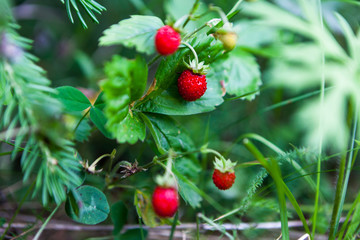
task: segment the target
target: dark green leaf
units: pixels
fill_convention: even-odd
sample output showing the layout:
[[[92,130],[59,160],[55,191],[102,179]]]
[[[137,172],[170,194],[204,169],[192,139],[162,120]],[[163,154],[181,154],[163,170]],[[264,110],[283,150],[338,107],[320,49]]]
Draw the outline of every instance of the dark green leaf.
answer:
[[[118,201],[118,202],[112,205],[110,215],[114,225],[113,235],[117,235],[122,229],[127,220],[127,215],[128,211],[125,205],[122,201]]]
[[[94,107],[99,108],[97,109],[103,110],[105,107],[105,103],[103,98],[104,92],[101,92],[98,96],[94,103]]]
[[[185,152],[190,151],[194,149],[194,145],[191,139],[178,123],[168,116],[156,114],[149,114],[151,113],[143,114],[141,113],[140,115],[149,129],[154,139],[158,149],[161,154],[165,153],[171,148],[178,152]]]
[[[90,186],[81,186],[75,190],[80,197],[80,201],[79,199],[77,203],[81,213],[79,217],[75,214],[74,210],[68,200],[66,203],[66,209],[67,215],[75,221],[85,224],[94,225],[92,224],[97,224],[103,221],[107,218],[110,211],[108,203],[105,195],[101,191],[94,187]]]
[[[146,229],[142,229],[139,228],[135,229],[131,229],[127,230],[124,234],[122,234],[115,238],[117,240],[135,240],[146,239],[148,232]],[[142,237],[142,233],[144,237],[143,239]]]
[[[208,75],[209,81],[215,81],[220,79],[224,80],[225,89],[227,93],[237,96],[241,96],[247,93],[257,91],[262,83],[260,78],[260,74],[259,67],[253,56],[241,50],[237,49],[230,53],[227,57],[218,61],[214,63],[215,67],[211,69]],[[245,97],[244,98],[248,100],[254,99],[256,94],[252,94]]]
[[[75,133],[75,139],[80,142],[82,142],[86,141],[89,137],[91,133],[91,128],[89,124],[87,119],[84,119],[80,124],[76,130]]]
[[[56,97],[58,99],[63,103],[65,110],[70,112],[75,111],[82,111],[91,106],[91,104],[87,97],[79,90],[73,87],[68,86],[65,86],[57,88],[58,94]]]
[[[91,107],[90,112],[90,118],[91,120],[104,136],[111,139],[112,137],[111,133],[105,128],[105,123],[106,125],[107,120],[103,112],[99,109],[95,107]]]
[[[135,47],[137,51],[142,53],[151,54],[155,52],[154,39],[157,30],[164,25],[162,21],[158,17],[150,16],[133,15],[131,18],[127,19],[121,21],[117,24],[112,25],[109,29],[105,30],[103,35],[100,39],[100,45],[106,46],[110,45],[121,44],[127,47]]]

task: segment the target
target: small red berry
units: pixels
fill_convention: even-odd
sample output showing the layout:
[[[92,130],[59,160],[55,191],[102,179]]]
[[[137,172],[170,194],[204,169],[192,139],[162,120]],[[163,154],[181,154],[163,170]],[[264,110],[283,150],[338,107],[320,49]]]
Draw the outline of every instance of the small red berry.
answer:
[[[226,190],[230,188],[233,184],[235,181],[235,179],[236,177],[234,172],[226,172],[224,173],[220,171],[217,169],[215,169],[212,177],[214,184],[221,190]]]
[[[169,55],[175,53],[178,48],[181,42],[181,38],[180,34],[171,27],[167,25],[166,25],[158,29],[158,30],[155,37],[155,46],[159,54],[164,55]]]
[[[206,75],[202,75],[193,73],[193,71],[189,70],[184,70],[178,79],[178,90],[183,99],[187,101],[194,101],[198,99],[202,96],[203,96],[207,89]]]
[[[152,201],[153,208],[156,214],[161,217],[171,217],[175,214],[178,209],[179,203],[179,199],[177,191],[174,187],[165,187],[157,186],[153,192]]]

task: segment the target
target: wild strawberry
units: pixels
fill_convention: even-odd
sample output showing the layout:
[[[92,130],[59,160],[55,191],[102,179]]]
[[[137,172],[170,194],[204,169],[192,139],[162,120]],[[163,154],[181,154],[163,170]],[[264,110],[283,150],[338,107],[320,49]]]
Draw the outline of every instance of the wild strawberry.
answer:
[[[194,101],[198,99],[202,96],[203,96],[207,89],[206,75],[195,74],[192,70],[188,70],[183,71],[178,80],[177,84],[179,93],[184,100],[189,101]]]
[[[166,25],[158,29],[158,30],[155,37],[155,46],[159,54],[164,55],[168,55],[173,54],[177,50],[179,46],[181,41],[181,37],[180,34],[171,27],[167,25]]]
[[[179,203],[179,199],[178,194],[176,188],[172,187],[167,187],[157,186],[153,192],[152,201],[153,208],[155,212],[158,216],[166,218],[167,217],[171,217],[175,214],[178,209]]]
[[[220,40],[223,44],[223,46],[226,51],[230,51],[234,49],[236,45],[237,41],[238,38],[236,33],[231,31],[219,31],[214,34],[214,37]]]
[[[216,157],[214,163],[215,169],[212,178],[214,183],[217,187],[218,189],[222,190],[226,190],[230,188],[234,183],[236,177],[234,171],[234,166],[237,164],[230,161],[231,160],[226,160],[224,159],[220,160]]]

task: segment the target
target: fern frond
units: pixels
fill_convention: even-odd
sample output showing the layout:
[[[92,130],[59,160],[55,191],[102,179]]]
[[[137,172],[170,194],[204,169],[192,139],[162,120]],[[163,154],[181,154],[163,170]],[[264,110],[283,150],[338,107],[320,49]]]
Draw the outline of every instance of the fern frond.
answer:
[[[34,62],[36,58],[25,50],[30,48],[29,41],[19,36],[16,30],[17,26],[13,24],[0,25],[0,120],[0,129],[6,129],[6,135],[5,140],[8,142],[14,142],[14,147],[12,157],[14,157],[19,150],[22,149],[21,165],[24,175],[23,179],[25,183],[32,175],[36,175],[36,184],[35,193],[41,192],[43,204],[47,204],[50,198],[54,199],[57,204],[65,200],[67,190],[79,186],[82,181],[79,175],[81,167],[75,156],[75,150],[72,143],[65,138],[67,131],[61,121],[62,110],[62,106],[60,102],[51,95],[57,91],[50,87],[50,82],[45,76],[44,70],[37,66]]]
[[[68,15],[71,22],[74,23],[74,20],[72,14],[72,8],[76,13],[84,28],[87,28],[87,25],[78,6],[79,4],[82,9],[84,9],[86,13],[94,22],[99,23],[99,22],[95,14],[101,14],[101,12],[106,10],[106,8],[100,4],[93,0],[61,0],[62,3],[65,4],[66,9]]]

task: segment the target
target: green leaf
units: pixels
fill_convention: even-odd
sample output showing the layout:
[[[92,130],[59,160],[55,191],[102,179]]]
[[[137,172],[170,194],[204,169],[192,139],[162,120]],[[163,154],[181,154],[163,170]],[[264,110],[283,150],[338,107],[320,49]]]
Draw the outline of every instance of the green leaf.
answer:
[[[239,49],[236,49],[230,53],[227,57],[218,61],[214,63],[215,67],[211,69],[208,75],[209,81],[215,81],[220,79],[224,80],[224,83],[226,91],[229,94],[237,96],[241,96],[247,93],[257,91],[262,83],[260,77],[260,73],[258,64],[253,56]],[[256,94],[252,94],[243,98],[250,100],[254,99]]]
[[[114,134],[115,134],[116,138],[119,143],[123,143],[127,142],[131,144],[135,143],[139,140],[143,141],[145,139],[146,133],[146,129],[145,125],[140,117],[139,117],[137,112],[133,112],[132,114],[128,114],[124,120],[123,120],[118,124],[112,128]]]
[[[189,184],[180,179],[178,179],[179,189],[179,193],[184,200],[185,202],[189,203],[192,208],[197,208],[201,206],[202,197],[195,191],[193,189]]]
[[[136,113],[134,111],[129,117],[129,104],[133,101],[140,97],[145,89],[147,80],[147,67],[145,61],[139,57],[134,60],[129,60],[116,55],[112,60],[112,61],[106,64],[105,71],[108,78],[100,83],[104,93],[103,98],[102,98],[106,104],[105,111],[105,115],[108,120],[106,127],[118,141],[122,143],[125,142],[134,143],[139,139],[144,141],[145,135],[145,127],[140,118],[138,118]]]
[[[141,190],[136,190],[134,196],[134,204],[136,208],[137,213],[139,217],[144,222],[146,226],[153,227],[157,226],[156,215],[153,209],[151,201],[151,197],[148,193],[140,191]]]
[[[68,216],[75,221],[80,223],[92,225],[97,224],[105,220],[108,216],[110,209],[105,195],[101,191],[94,187],[90,186],[81,186],[75,190],[80,197],[77,203],[80,210],[80,216],[78,217],[75,213],[69,201],[66,202],[65,208]]]
[[[98,96],[96,100],[95,101],[93,106],[101,110],[103,110],[104,109],[106,104],[105,103],[104,99],[103,98],[104,92],[101,92]]]
[[[182,159],[176,159],[178,160],[174,161],[174,168],[175,168],[183,175],[194,181],[197,181],[199,177],[200,173],[202,169],[199,164],[199,163],[188,158],[184,157],[180,158]]]
[[[146,229],[142,229],[138,228],[136,229],[131,229],[127,230],[124,234],[122,234],[119,236],[114,239],[116,240],[133,240],[146,239],[147,235],[148,235],[148,231]],[[143,233],[143,238],[142,236]]]
[[[86,141],[89,137],[91,133],[91,128],[89,124],[87,119],[84,119],[80,124],[76,130],[75,133],[75,139],[80,142],[82,142]]]
[[[131,78],[130,91],[131,101],[134,101],[142,97],[143,94],[146,88],[147,81],[148,75],[148,67],[146,62],[144,58],[143,58],[139,56],[134,60],[130,61],[131,66],[129,70],[130,80]]]
[[[113,45],[117,44],[121,44],[127,47],[135,47],[138,52],[149,54],[149,55],[155,53],[154,38],[156,33],[158,29],[164,25],[162,21],[158,17],[150,16],[133,15],[131,18],[123,20],[118,23],[113,25],[108,29],[104,31],[103,35],[100,39],[100,45],[105,46]]]
[[[140,105],[139,110],[146,112],[158,113],[162,114],[171,115],[188,115],[195,114],[212,111],[217,106],[223,103],[222,92],[219,79],[207,79],[207,89],[204,95],[200,99],[191,102],[183,100],[181,96],[179,95],[177,86],[175,84],[165,91],[164,91],[158,96]]]
[[[104,136],[111,139],[112,138],[113,138],[111,134],[105,127],[107,120],[103,112],[99,109],[95,107],[91,107],[90,112],[90,118],[91,120]]]
[[[111,206],[111,210],[110,215],[114,225],[113,235],[116,235],[121,231],[127,220],[127,217],[128,211],[125,205],[122,201],[119,201],[117,202]]]
[[[148,113],[144,114],[140,113],[141,117],[149,129],[155,141],[157,147],[160,153],[163,154],[167,152],[171,148],[177,152],[185,152],[189,151],[194,150],[194,145],[191,139],[184,130],[175,120],[170,117],[165,115],[153,114]]]
[[[87,97],[79,90],[73,87],[68,86],[64,86],[62,87],[58,87],[57,89],[58,93],[55,97],[62,102],[66,112],[67,111],[71,112],[74,111],[82,111],[91,106],[91,104]]]

